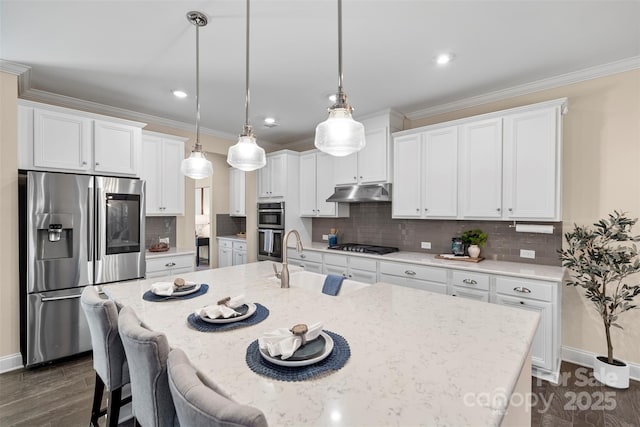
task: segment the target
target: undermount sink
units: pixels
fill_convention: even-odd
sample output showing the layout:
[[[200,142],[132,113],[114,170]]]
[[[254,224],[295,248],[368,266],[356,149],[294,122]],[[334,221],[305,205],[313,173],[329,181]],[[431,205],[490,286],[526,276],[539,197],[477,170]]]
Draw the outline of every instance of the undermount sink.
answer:
[[[321,293],[327,275],[306,271],[290,272],[289,286],[292,288],[300,288]],[[340,290],[337,295],[339,296],[348,294],[371,285],[369,284],[347,279],[345,279],[342,283]],[[280,284],[280,279],[274,277],[270,279]]]

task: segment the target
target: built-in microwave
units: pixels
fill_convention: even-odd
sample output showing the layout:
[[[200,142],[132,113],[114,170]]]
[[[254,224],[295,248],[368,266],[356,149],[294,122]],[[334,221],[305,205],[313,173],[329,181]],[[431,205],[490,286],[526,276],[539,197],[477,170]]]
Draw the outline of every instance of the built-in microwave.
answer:
[[[258,203],[258,216],[257,220],[259,229],[284,229],[285,213],[284,202],[273,202],[269,203]]]

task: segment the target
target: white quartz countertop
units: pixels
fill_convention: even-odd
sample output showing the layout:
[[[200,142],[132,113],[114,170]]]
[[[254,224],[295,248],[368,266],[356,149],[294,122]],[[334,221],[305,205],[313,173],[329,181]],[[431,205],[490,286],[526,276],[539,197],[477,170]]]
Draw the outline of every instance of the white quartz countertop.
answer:
[[[226,236],[216,236],[216,239],[231,240],[243,242],[246,242],[246,235],[245,237],[241,237],[236,235],[230,235]]]
[[[147,250],[145,253],[145,258],[148,259],[161,258],[166,257],[170,257],[178,255],[195,255],[195,249],[178,248],[172,247],[168,251],[160,252],[151,252]]]
[[[502,400],[491,397],[510,396],[526,360],[539,319],[538,313],[381,283],[375,284],[346,295],[334,297],[296,287],[281,290],[279,280],[273,277],[272,263],[268,261],[184,274],[185,279],[210,284],[207,294],[191,299],[149,303],[141,298],[156,279],[138,280],[103,286],[107,295],[121,304],[131,306],[150,328],[166,333],[170,346],[182,348],[197,368],[207,374],[238,402],[261,408],[271,426],[375,426],[379,425],[482,426],[500,425],[505,407]],[[343,336],[350,345],[351,357],[342,369],[320,378],[301,382],[285,382],[261,376],[250,370],[245,361],[246,349],[261,333],[299,323],[310,323],[324,321],[324,328]],[[270,316],[260,324],[224,332],[201,333],[188,326],[187,316],[195,310],[225,297],[244,294],[247,301],[258,302],[270,309]],[[490,397],[485,401],[477,398],[483,395]],[[299,268],[291,267],[293,275]]]
[[[339,253],[351,256],[357,256],[376,259],[382,261],[399,261],[446,268],[480,272],[484,273],[505,275],[526,278],[558,282],[562,281],[565,273],[565,269],[559,266],[555,266],[488,260],[486,259],[480,262],[476,263],[452,260],[438,259],[435,258],[436,254],[402,251],[392,253],[384,255],[364,254],[351,252],[331,250],[327,248],[327,243],[312,242],[303,246],[305,250],[315,251],[334,254]]]

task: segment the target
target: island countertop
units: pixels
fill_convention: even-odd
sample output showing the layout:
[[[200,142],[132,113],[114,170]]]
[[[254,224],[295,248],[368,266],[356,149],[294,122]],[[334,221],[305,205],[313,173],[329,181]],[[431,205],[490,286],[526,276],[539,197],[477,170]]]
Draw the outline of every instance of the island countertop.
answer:
[[[508,399],[526,362],[539,317],[537,313],[381,283],[375,284],[346,295],[334,297],[296,287],[282,289],[273,275],[272,262],[260,262],[219,269],[206,270],[182,275],[185,279],[209,284],[207,294],[191,299],[149,303],[141,298],[156,279],[139,280],[102,286],[105,293],[120,304],[131,306],[147,325],[166,334],[170,345],[184,350],[196,367],[208,375],[238,402],[261,408],[271,426],[313,425],[331,426],[418,425],[500,425],[507,402],[501,396]],[[323,377],[301,382],[284,382],[261,376],[250,370],[245,361],[247,347],[263,332],[300,323],[310,324],[322,320],[325,329],[341,335],[349,342],[351,357],[343,368]],[[258,302],[270,309],[270,315],[260,324],[224,332],[200,332],[188,326],[187,316],[195,310],[225,297],[244,294],[247,301]],[[291,266],[292,273],[299,269]]]

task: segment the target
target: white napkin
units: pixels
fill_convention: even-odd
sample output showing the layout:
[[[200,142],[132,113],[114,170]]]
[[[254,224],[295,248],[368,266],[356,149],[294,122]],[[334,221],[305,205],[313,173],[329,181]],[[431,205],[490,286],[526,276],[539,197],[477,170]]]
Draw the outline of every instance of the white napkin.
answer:
[[[239,295],[232,298],[226,304],[222,305],[217,304],[206,306],[196,311],[195,314],[201,317],[207,317],[212,319],[221,318],[228,318],[240,314],[233,309],[236,308],[244,304],[244,295]]]
[[[279,328],[273,331],[267,332],[258,338],[259,347],[263,350],[268,351],[269,355],[273,357],[280,355],[283,360],[287,359],[292,356],[295,351],[301,346],[302,342],[301,337],[294,335],[288,328]],[[318,322],[309,326],[305,338],[307,342],[311,341],[317,338],[322,331],[323,326],[323,322]]]
[[[162,296],[171,296],[174,291],[180,291],[176,289],[173,282],[156,282],[151,285],[151,290],[154,294]],[[193,282],[185,281],[184,287],[190,287],[195,285],[197,283]]]

